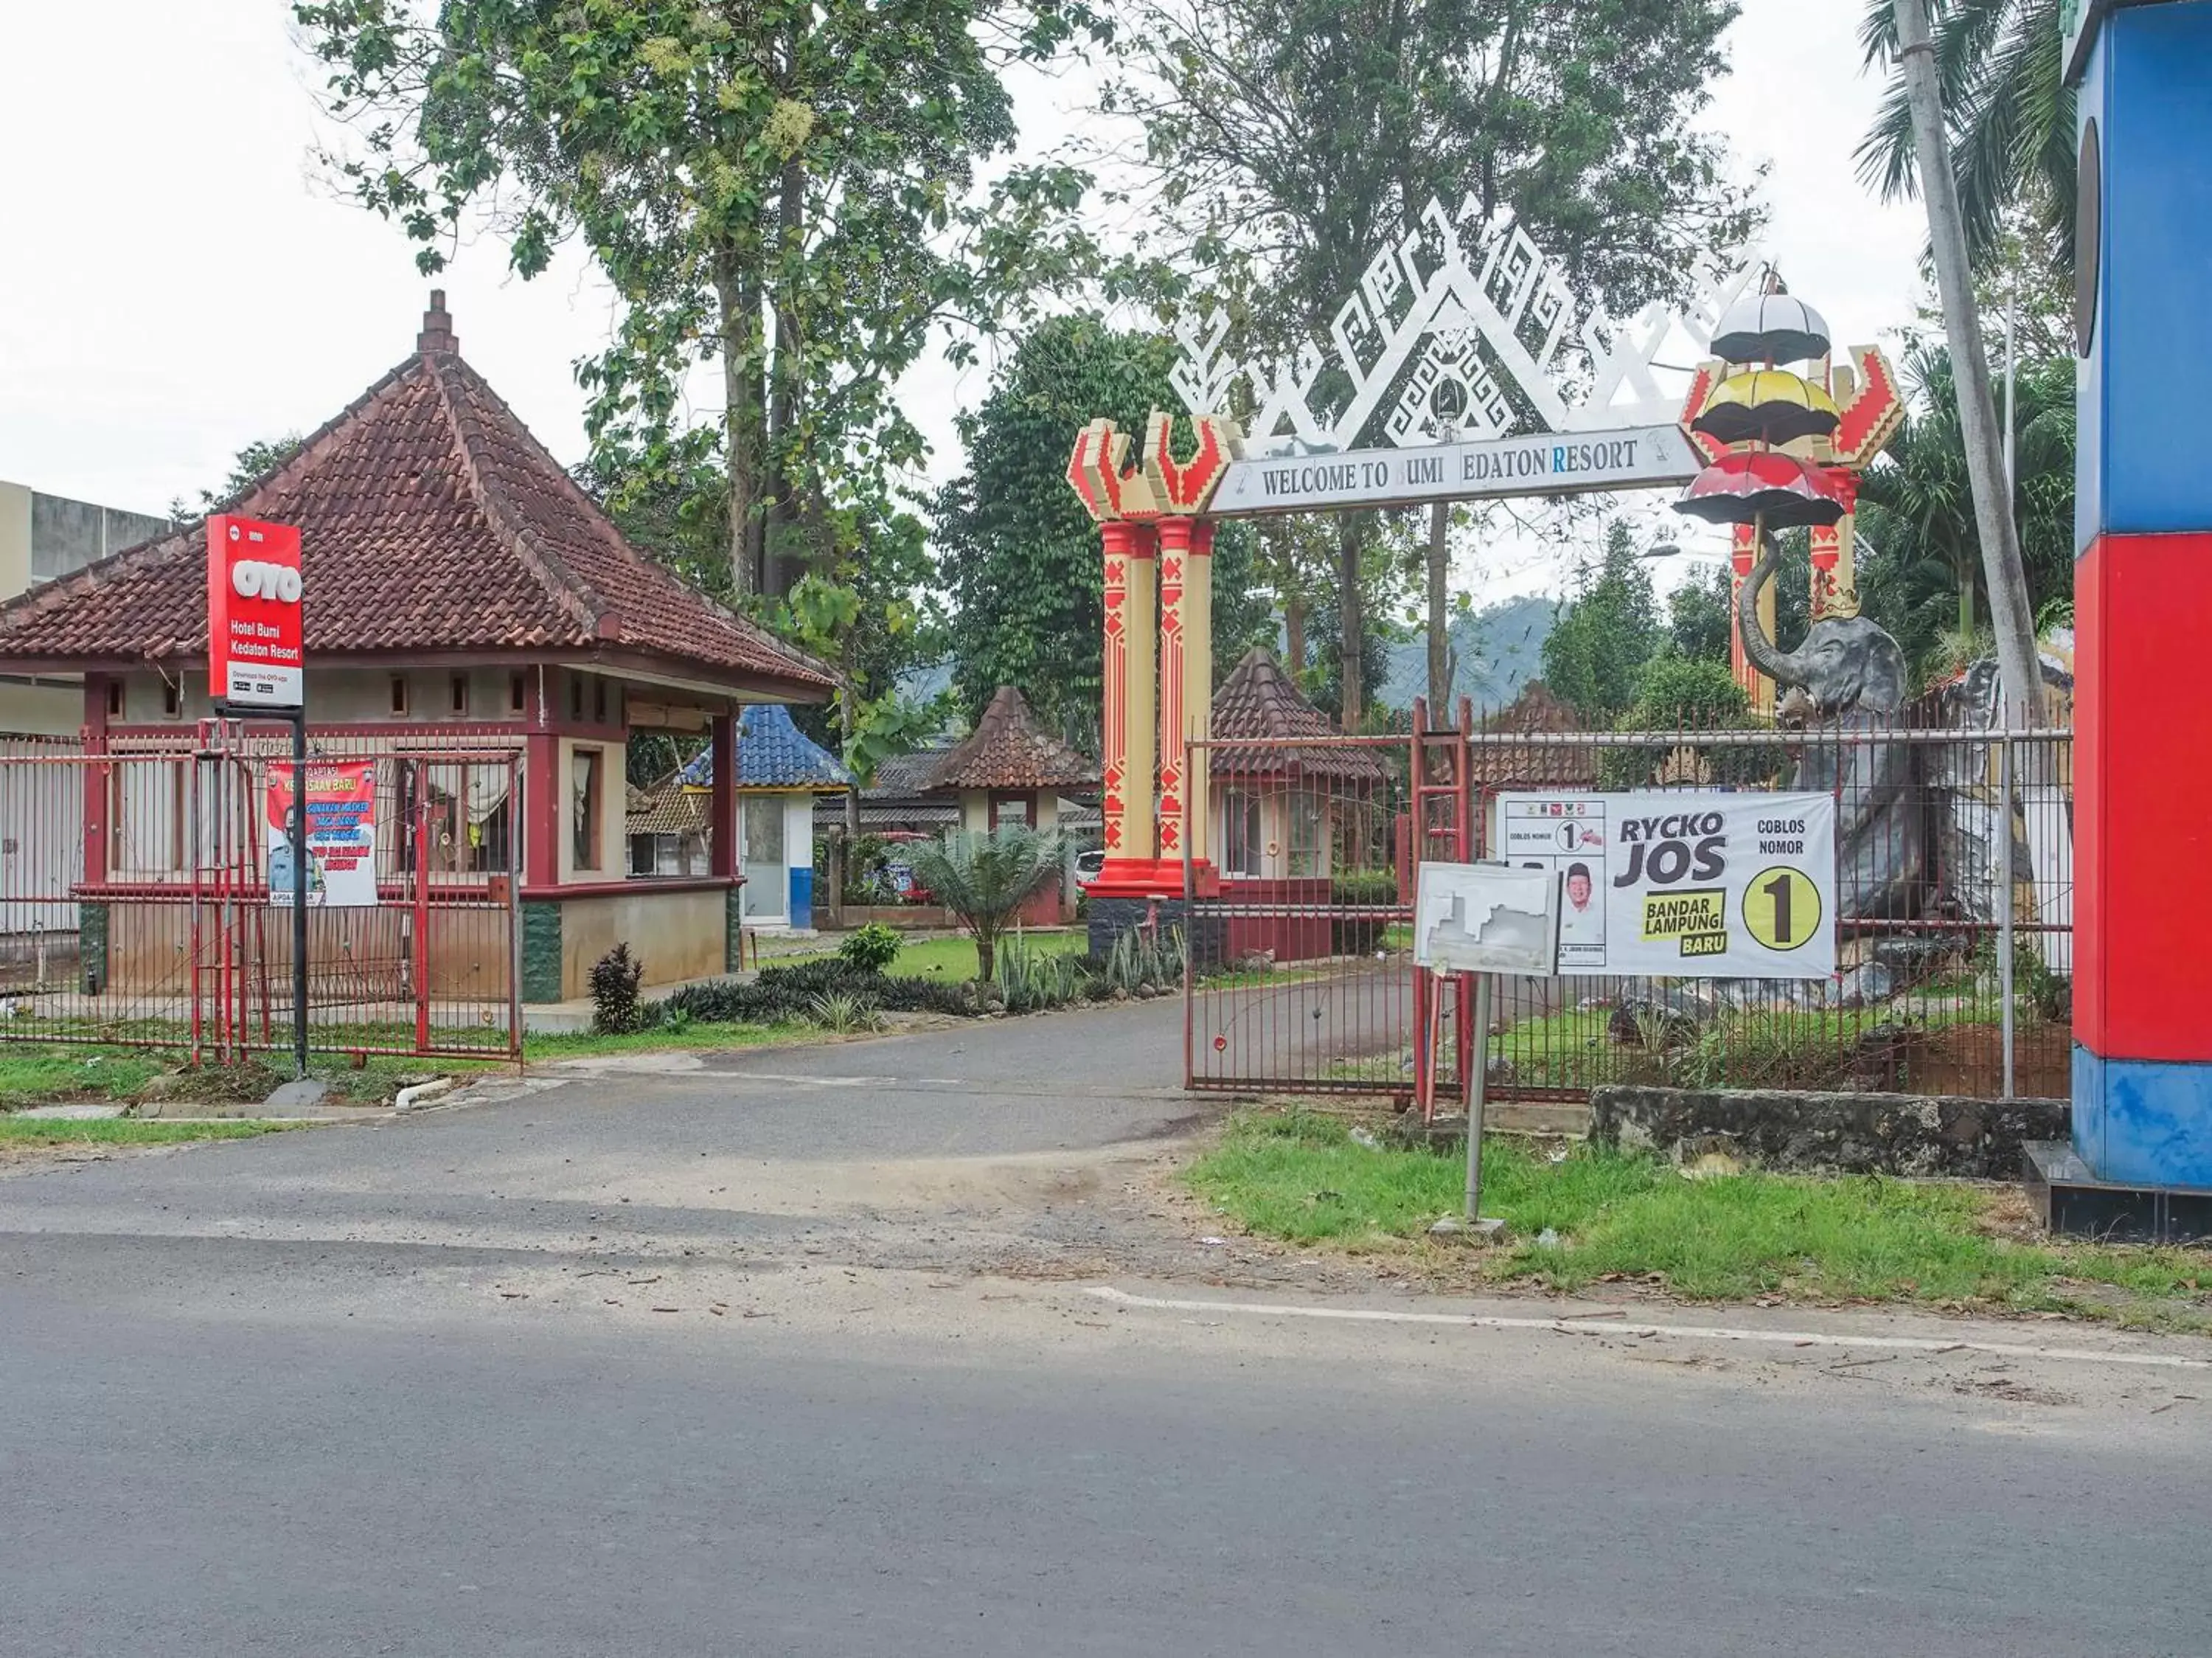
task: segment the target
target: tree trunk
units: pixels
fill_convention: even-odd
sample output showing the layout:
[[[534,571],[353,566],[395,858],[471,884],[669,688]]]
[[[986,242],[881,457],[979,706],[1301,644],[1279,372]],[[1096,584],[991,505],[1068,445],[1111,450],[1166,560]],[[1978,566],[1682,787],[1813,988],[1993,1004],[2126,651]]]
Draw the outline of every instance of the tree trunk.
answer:
[[[764,579],[766,590],[771,596],[787,595],[804,574],[807,558],[794,533],[803,514],[793,478],[790,447],[798,417],[802,353],[799,319],[789,291],[803,249],[805,174],[803,162],[796,155],[785,162],[781,175],[779,204],[778,283],[775,303],[775,341],[770,371],[771,394],[767,453],[773,494]]]
[[[974,935],[979,965],[979,979],[987,982],[994,981],[996,932],[979,930]]]
[[[1339,656],[1340,679],[1340,725],[1346,734],[1357,730],[1364,719],[1364,595],[1360,579],[1364,526],[1359,512],[1344,512],[1338,518],[1338,609],[1340,623]]]
[[[1448,627],[1449,579],[1447,539],[1449,508],[1440,501],[1432,506],[1427,560],[1427,695],[1431,722],[1440,722],[1447,717],[1451,691]]]
[[[725,389],[726,460],[729,521],[728,546],[732,592],[740,601],[758,591],[760,569],[759,509],[763,490],[765,432],[761,367],[761,333],[757,287],[737,275],[737,254],[726,253],[716,277]]]
[[[2036,719],[2039,680],[2033,618],[2003,466],[2003,445],[1996,424],[1989,364],[1972,282],[1941,101],[1941,88],[1925,0],[1893,0],[1899,52],[1913,121],[1917,171],[1926,209],[1975,508],[1985,582],[1990,590],[1992,619],[2004,696],[2014,720],[2026,723]]]
[[[846,754],[851,754],[857,716],[854,704],[854,692],[848,683],[839,692],[840,721],[843,747]],[[848,788],[845,794],[846,833],[856,843],[860,835],[860,795],[857,788]]]
[[[1294,677],[1303,673],[1306,666],[1306,641],[1305,637],[1306,603],[1302,595],[1292,594],[1285,598],[1284,606],[1286,660],[1289,669]]]

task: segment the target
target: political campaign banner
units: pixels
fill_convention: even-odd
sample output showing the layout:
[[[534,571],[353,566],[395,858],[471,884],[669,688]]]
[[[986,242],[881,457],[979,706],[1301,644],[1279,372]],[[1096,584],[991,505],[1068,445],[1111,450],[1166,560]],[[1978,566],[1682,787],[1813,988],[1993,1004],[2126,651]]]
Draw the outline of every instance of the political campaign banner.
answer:
[[[377,904],[374,762],[311,762],[307,768],[306,795],[309,908],[372,907]],[[294,901],[295,883],[290,826],[294,802],[294,767],[289,762],[271,762],[267,771],[268,884],[271,905],[289,908]]]
[[[1819,979],[1835,972],[1836,860],[1834,800],[1828,795],[1652,790],[1616,794],[1506,794],[1498,797],[1498,846],[1508,863],[1552,870],[1562,881],[1558,971],[1562,974]]]

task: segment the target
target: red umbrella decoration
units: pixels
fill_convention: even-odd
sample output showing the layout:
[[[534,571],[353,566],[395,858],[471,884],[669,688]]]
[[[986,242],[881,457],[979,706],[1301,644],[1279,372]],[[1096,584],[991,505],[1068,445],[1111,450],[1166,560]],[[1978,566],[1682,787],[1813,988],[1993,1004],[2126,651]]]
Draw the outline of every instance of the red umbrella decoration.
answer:
[[[1769,449],[1729,453],[1704,469],[1674,504],[1676,510],[1711,523],[1735,525],[1761,522],[1769,529],[1834,526],[1847,509],[1833,483],[1822,470],[1786,453]]]

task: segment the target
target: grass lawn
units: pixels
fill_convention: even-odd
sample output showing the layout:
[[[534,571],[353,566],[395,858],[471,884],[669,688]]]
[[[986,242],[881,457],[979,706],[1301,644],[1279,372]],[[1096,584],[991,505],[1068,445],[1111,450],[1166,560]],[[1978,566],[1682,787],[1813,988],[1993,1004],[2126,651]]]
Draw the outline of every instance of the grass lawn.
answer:
[[[1484,1210],[1509,1222],[1509,1246],[1480,1260],[1486,1277],[1571,1291],[1605,1280],[1650,1280],[1688,1300],[1734,1300],[1768,1295],[1816,1300],[1908,1301],[1985,1310],[2057,1311],[2167,1328],[2212,1330],[2212,1251],[2027,1243],[2003,1234],[2008,1193],[1998,1187],[1863,1177],[1827,1179],[1755,1173],[1692,1180],[1657,1159],[1578,1145],[1553,1162],[1552,1149],[1527,1141],[1486,1141]],[[1465,1167],[1459,1156],[1370,1149],[1352,1140],[1346,1121],[1309,1112],[1247,1112],[1234,1119],[1220,1144],[1185,1173],[1188,1186],[1251,1233],[1303,1244],[1332,1244],[1355,1249],[1431,1247],[1425,1228],[1437,1216],[1461,1212]],[[1556,1243],[1534,1241],[1548,1228]]]
[[[962,936],[907,941],[885,971],[889,975],[912,978],[939,978],[956,982],[975,978],[978,969],[975,942]],[[1024,948],[1034,955],[1085,954],[1089,950],[1088,933],[1082,928],[1025,930],[1018,942],[1011,932],[1000,941],[1000,954],[1012,948]],[[835,948],[765,958],[763,966],[769,967],[836,954]]]
[[[294,1127],[300,1125],[243,1120],[210,1120],[185,1122],[125,1119],[75,1121],[0,1116],[0,1154],[14,1149],[81,1145],[143,1145],[245,1138]]]
[[[173,1057],[158,1050],[105,1049],[17,1043],[0,1044],[0,1113],[26,1106],[72,1101],[130,1099],[173,1062]]]
[[[526,1034],[524,1045],[526,1061],[534,1063],[612,1053],[670,1049],[720,1049],[776,1045],[822,1039],[821,1027],[798,1021],[767,1024],[695,1023],[678,1029],[661,1026],[617,1036],[592,1033]],[[417,1070],[428,1066],[445,1073],[460,1069],[453,1062],[414,1061]],[[470,1063],[470,1070],[499,1069]]]

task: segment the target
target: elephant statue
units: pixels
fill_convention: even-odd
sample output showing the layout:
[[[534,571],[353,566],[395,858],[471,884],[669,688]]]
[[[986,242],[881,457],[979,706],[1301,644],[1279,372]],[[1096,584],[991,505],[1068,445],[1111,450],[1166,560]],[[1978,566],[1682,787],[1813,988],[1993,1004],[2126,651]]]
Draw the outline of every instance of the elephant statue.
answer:
[[[1774,572],[1778,552],[1770,537],[1745,583],[1739,607],[1739,632],[1747,659],[1787,692],[1777,712],[1798,728],[1797,755],[1789,788],[1832,794],[1837,801],[1838,919],[1907,918],[1917,911],[1923,890],[1926,835],[1921,793],[1915,786],[1915,755],[1909,743],[1857,736],[1895,730],[1906,699],[1907,674],[1902,649],[1885,629],[1864,617],[1825,618],[1814,623],[1798,649],[1784,653],[1758,622],[1759,595]]]

